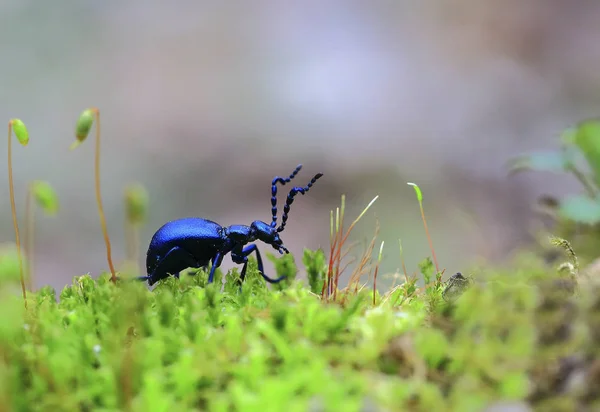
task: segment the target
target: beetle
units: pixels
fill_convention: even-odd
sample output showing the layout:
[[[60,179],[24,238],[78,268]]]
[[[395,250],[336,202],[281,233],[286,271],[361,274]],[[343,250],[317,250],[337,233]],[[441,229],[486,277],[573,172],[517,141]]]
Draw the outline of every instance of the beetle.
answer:
[[[215,270],[220,266],[225,255],[231,253],[232,261],[236,264],[244,264],[239,278],[242,282],[245,278],[249,255],[255,251],[260,274],[268,283],[276,283],[283,280],[285,276],[274,279],[265,275],[261,255],[256,244],[246,244],[259,240],[271,246],[281,254],[289,253],[280,236],[286,225],[291,204],[298,193],[304,195],[323,174],[318,172],[305,187],[293,187],[288,193],[281,218],[281,224],[277,228],[277,183],[284,185],[292,180],[302,168],[302,163],[286,178],[276,176],[272,181],[271,195],[272,219],[270,224],[256,219],[249,225],[233,225],[226,227],[208,219],[196,217],[187,217],[168,222],[159,228],[153,236],[148,247],[146,259],[147,275],[136,278],[147,282],[150,286],[171,275],[178,278],[181,271],[188,268],[206,268],[211,261],[211,268],[207,283],[213,283]]]

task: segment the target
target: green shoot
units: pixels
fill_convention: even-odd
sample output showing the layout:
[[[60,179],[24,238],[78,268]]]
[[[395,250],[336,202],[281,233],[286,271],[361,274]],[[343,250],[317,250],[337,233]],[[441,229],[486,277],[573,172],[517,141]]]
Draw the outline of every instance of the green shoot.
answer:
[[[146,221],[149,198],[147,191],[141,184],[130,184],[124,191],[126,219],[125,224],[125,229],[127,241],[127,259],[134,264],[135,270],[139,273],[138,262],[139,236],[139,227]]]
[[[305,247],[303,257],[303,263],[306,269],[309,285],[311,292],[316,294],[322,290],[323,285],[325,282],[325,275],[327,266],[325,262],[326,258],[322,248],[314,251],[306,248]]]
[[[373,305],[377,304],[376,303],[376,288],[377,276],[382,257],[382,253],[384,244],[384,241],[382,241],[380,247],[379,252],[377,266],[376,264],[374,275],[373,296]]]
[[[27,146],[29,139],[28,131],[23,122],[19,119],[11,119],[8,124],[8,175],[9,185],[12,216],[15,232],[17,251],[19,261],[20,279],[25,307],[27,307],[26,294],[26,289],[24,275],[20,240],[16,210],[14,191],[12,165],[12,135],[13,131],[19,143],[23,146]]]
[[[403,252],[402,242],[400,238],[399,240],[399,249],[401,262],[405,278],[406,283],[407,282],[409,281],[408,277],[408,273],[406,267]]]
[[[59,206],[58,198],[53,188],[46,181],[34,181],[29,186],[26,199],[26,249],[29,260],[29,264],[27,280],[29,289],[32,289],[33,260],[34,238],[34,226],[35,220],[34,215],[35,209],[32,204],[34,201],[42,210],[46,215],[53,216],[58,212]]]
[[[428,229],[423,207],[423,198],[422,193],[418,185],[414,183],[408,183],[408,185],[413,186],[418,200],[423,221],[425,230],[428,240],[437,272],[439,273],[439,267],[435,253],[430,235]]]
[[[101,226],[106,247],[107,260],[111,273],[111,281],[116,282],[117,278],[112,260],[111,251],[111,246],[106,225],[106,221],[102,205],[100,186],[100,114],[98,108],[89,108],[82,112],[76,124],[76,140],[70,147],[71,151],[76,148],[87,138],[95,119],[96,127],[95,167],[95,186],[97,203]]]

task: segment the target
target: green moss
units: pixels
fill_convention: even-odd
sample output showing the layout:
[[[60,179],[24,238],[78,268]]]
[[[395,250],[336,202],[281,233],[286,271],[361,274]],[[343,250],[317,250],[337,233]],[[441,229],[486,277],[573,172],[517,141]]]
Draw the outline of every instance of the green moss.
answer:
[[[28,295],[27,310],[15,289],[14,265],[7,264],[1,277],[0,370],[0,409],[7,410],[263,410],[331,410],[358,411],[370,404],[389,410],[426,411],[439,410],[478,411],[499,401],[527,401],[537,410],[567,410],[597,403],[598,372],[592,367],[597,356],[599,307],[598,294],[590,288],[574,293],[556,287],[554,280],[565,276],[532,264],[485,274],[485,282],[476,277],[452,299],[441,298],[449,284],[437,284],[428,259],[421,266],[435,284],[423,289],[405,285],[383,294],[377,306],[372,306],[372,293],[366,289],[336,302],[323,302],[316,292],[323,283],[323,260],[318,253],[306,251],[303,260],[313,269],[309,286],[296,279],[271,290],[257,272],[256,261],[250,261],[247,278],[240,291],[238,271],[216,274],[217,282],[207,285],[207,271],[164,280],[151,292],[140,282],[111,283],[108,273],[95,280],[88,276],[77,277],[57,295],[48,286]],[[277,265],[278,275],[297,272],[292,257]],[[588,377],[574,390],[566,383],[578,371]],[[569,368],[565,367],[574,355],[590,360]]]

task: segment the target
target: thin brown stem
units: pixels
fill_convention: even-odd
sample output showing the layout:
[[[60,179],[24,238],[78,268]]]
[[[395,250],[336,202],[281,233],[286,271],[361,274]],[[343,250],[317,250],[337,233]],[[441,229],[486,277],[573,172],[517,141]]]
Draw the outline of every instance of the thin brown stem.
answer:
[[[405,264],[404,258],[403,257],[401,258],[402,264],[405,280],[405,282],[408,282],[409,280],[406,267]]]
[[[8,127],[8,172],[10,196],[13,224],[14,225],[16,242],[20,273],[20,279],[25,307],[27,309],[26,285],[25,284],[20,240],[16,210],[13,181],[12,164],[12,121],[10,121]]]
[[[439,273],[439,267],[436,256],[435,251],[433,247],[432,241],[429,233],[427,224],[424,212],[422,205],[421,204],[420,208],[423,221],[426,234],[428,239],[429,245],[431,250],[434,263],[436,268],[436,272]]]
[[[101,225],[106,247],[107,260],[111,273],[111,281],[115,283],[117,279],[112,259],[111,252],[111,246],[108,234],[105,216],[102,204],[100,185],[100,115],[99,110],[95,108],[93,111],[96,118],[96,137],[95,160],[95,186],[97,203]]]
[[[33,190],[31,186],[28,189],[26,197],[25,210],[26,210],[25,233],[26,256],[28,257],[27,282],[27,286],[31,291],[32,287],[32,277],[34,264],[33,259],[34,239],[34,215],[35,209],[32,205]]]
[[[377,264],[375,268],[374,275],[373,294],[373,305],[377,304],[376,303],[376,299],[377,281],[377,277],[379,268],[379,264]]]

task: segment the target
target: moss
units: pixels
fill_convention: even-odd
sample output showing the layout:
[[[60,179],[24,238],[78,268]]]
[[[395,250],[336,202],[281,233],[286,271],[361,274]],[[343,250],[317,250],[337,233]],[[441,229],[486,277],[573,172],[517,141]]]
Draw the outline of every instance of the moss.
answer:
[[[374,307],[371,293],[363,289],[332,302],[314,293],[324,282],[323,258],[310,250],[304,254],[304,262],[315,256],[309,285],[295,279],[278,289],[269,289],[257,271],[256,262],[250,261],[247,279],[240,291],[237,271],[216,274],[217,283],[207,285],[207,271],[201,270],[190,276],[163,280],[152,292],[138,282],[123,281],[114,285],[108,273],[95,280],[88,276],[77,277],[58,294],[48,286],[28,295],[28,309],[15,292],[15,276],[1,276],[0,371],[0,410],[310,410],[389,410],[424,411],[439,410],[478,411],[497,402],[527,401],[534,410],[584,410],[598,404],[600,367],[597,361],[599,343],[600,305],[598,290],[583,287],[577,292],[556,286],[565,275],[533,265],[485,274],[485,281],[470,277],[449,300],[443,295],[458,277],[419,290],[413,284],[386,292]],[[277,266],[278,274],[297,271],[291,259]],[[431,260],[426,260],[421,267],[430,268]]]

